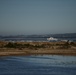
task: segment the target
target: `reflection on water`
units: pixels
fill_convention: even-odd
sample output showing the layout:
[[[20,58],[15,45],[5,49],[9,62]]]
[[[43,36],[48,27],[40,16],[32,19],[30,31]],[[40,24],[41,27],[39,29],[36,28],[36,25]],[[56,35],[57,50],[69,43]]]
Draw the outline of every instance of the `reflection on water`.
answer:
[[[14,57],[16,56],[4,57],[0,57],[0,75],[76,75],[76,56],[63,56],[51,55],[47,55],[39,56],[41,55],[36,56],[30,55],[32,56],[20,56]]]

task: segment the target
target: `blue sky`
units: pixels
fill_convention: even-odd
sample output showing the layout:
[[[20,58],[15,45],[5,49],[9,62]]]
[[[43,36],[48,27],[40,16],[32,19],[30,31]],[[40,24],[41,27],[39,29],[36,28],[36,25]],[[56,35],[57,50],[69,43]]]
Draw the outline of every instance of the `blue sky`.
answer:
[[[25,34],[23,35],[32,34],[47,34],[51,33],[49,34],[64,33],[76,33],[76,0],[0,0],[0,35],[18,35]]]

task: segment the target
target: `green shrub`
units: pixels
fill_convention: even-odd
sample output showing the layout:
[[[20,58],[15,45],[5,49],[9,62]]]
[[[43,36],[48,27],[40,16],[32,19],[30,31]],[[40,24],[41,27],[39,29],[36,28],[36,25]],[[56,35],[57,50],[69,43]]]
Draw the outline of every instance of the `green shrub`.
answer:
[[[10,42],[9,43],[5,45],[5,47],[10,48],[15,48],[17,47],[13,44],[15,43]]]

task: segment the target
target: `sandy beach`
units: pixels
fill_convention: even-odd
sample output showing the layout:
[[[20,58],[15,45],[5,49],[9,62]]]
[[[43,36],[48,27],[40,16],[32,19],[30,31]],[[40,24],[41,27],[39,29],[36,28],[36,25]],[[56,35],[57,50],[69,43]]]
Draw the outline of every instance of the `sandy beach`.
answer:
[[[72,55],[76,56],[76,42],[69,42],[71,43],[67,42],[13,42],[15,43],[11,42],[0,41],[0,56],[15,56],[24,55],[22,56],[27,55],[36,55],[41,54],[41,55],[45,54],[49,55],[47,54],[54,55]]]

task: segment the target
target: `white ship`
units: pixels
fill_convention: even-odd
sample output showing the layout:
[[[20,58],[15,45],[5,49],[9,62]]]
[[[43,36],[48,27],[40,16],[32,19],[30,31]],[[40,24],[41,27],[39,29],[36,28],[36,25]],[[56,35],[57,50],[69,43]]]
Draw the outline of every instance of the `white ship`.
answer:
[[[58,39],[51,37],[46,39],[49,41],[57,41]]]

